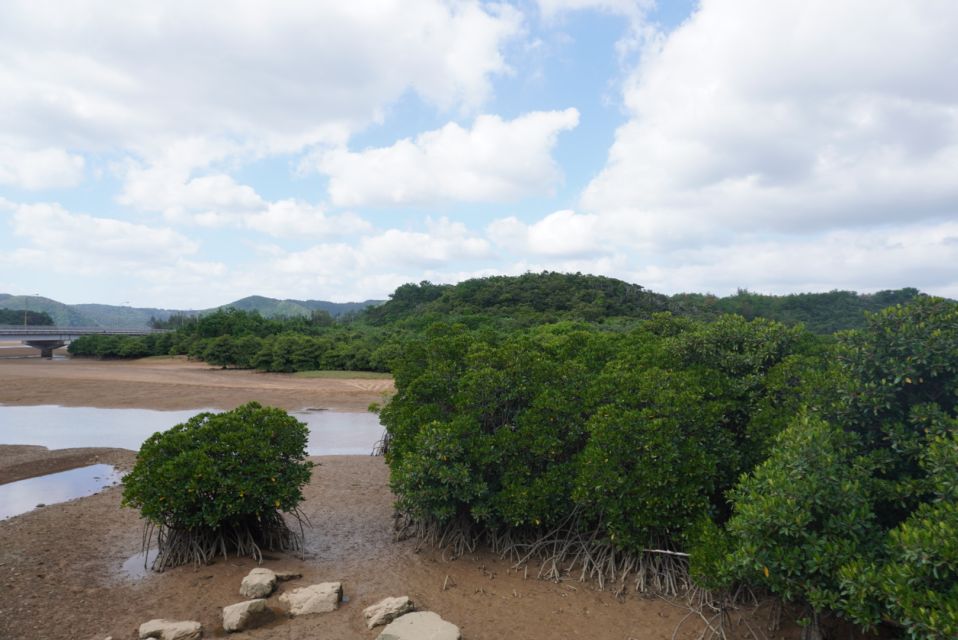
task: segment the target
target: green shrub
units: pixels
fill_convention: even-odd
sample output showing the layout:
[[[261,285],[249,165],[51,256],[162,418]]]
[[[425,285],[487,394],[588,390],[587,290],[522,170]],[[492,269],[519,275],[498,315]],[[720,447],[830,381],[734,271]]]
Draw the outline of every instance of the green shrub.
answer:
[[[766,378],[786,357],[804,348],[801,331],[766,322],[727,318],[711,325],[659,315],[629,332],[568,322],[507,334],[469,330],[463,325],[434,325],[421,338],[407,342],[392,364],[398,392],[379,414],[387,430],[387,460],[400,511],[421,525],[414,532],[438,539],[459,539],[436,531],[457,527],[473,537],[484,535],[503,552],[533,549],[576,557],[587,574],[618,575],[648,548],[681,551],[703,517],[724,520],[728,511],[725,494],[752,462],[765,454],[782,421],[752,422],[770,390],[780,391],[789,381],[787,377],[769,386]],[[553,536],[556,542],[544,543],[543,536]]]
[[[724,573],[743,582],[764,586],[784,599],[809,605],[812,612],[812,637],[816,637],[820,613],[838,609],[842,595],[841,568],[848,563],[876,555],[880,533],[872,509],[873,487],[867,462],[856,454],[857,444],[854,437],[819,419],[802,415],[779,436],[770,456],[731,493],[735,509],[726,529],[732,541],[732,552],[726,557]]]
[[[958,433],[958,304],[924,296],[904,307],[893,307],[867,317],[865,328],[838,336],[834,363],[817,373],[802,361],[788,361],[770,376],[771,390],[757,411],[763,425],[773,425],[795,412],[799,415],[775,442],[768,457],[728,495],[735,513],[724,528],[704,525],[693,553],[693,567],[709,585],[728,585],[734,581],[763,586],[785,599],[808,603],[814,612],[809,632],[814,631],[820,613],[830,612],[868,628],[887,620],[901,626],[913,638],[951,638],[958,632],[958,455],[955,438]],[[776,397],[790,385],[796,390],[795,398]]]
[[[147,545],[156,531],[159,554],[153,566],[157,569],[188,563],[207,563],[216,553],[246,555],[259,558],[261,549],[285,550],[299,548],[303,540],[288,528],[281,511],[299,518],[298,506],[303,499],[302,487],[309,482],[312,463],[305,460],[308,428],[282,410],[251,403],[220,414],[202,413],[166,431],[154,434],[142,445],[133,470],[124,478],[123,504],[140,510],[148,525]]]
[[[922,504],[902,523],[888,534],[883,559],[873,562],[855,562],[842,569],[845,592],[844,611],[852,618],[866,627],[874,626],[883,618],[895,620],[902,624],[912,639],[932,638],[941,640],[958,637],[958,436],[953,432],[947,436],[937,436],[923,454],[922,465],[928,472],[934,496],[930,501]]]

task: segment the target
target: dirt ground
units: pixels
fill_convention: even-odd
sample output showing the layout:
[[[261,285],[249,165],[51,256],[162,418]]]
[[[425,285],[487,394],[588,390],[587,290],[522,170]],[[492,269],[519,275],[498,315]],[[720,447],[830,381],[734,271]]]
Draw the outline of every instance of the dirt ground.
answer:
[[[202,362],[189,361],[184,357],[152,358],[130,361],[101,361],[90,359],[42,359],[38,357],[21,358],[0,358],[0,404],[17,405],[55,404],[63,406],[120,407],[168,410],[211,407],[228,410],[252,400],[290,410],[312,407],[346,411],[366,411],[370,403],[384,401],[395,389],[389,379],[347,379],[299,378],[289,375],[213,368]]]
[[[554,583],[528,578],[505,562],[485,552],[451,561],[432,549],[417,551],[414,541],[392,541],[392,496],[388,489],[388,469],[382,459],[363,456],[315,457],[317,463],[303,508],[313,524],[307,531],[308,557],[268,556],[264,566],[301,572],[303,579],[281,584],[279,592],[322,581],[342,581],[347,600],[338,611],[320,616],[289,619],[282,616],[267,627],[231,636],[237,639],[375,639],[381,629],[366,630],[361,609],[387,596],[409,595],[420,609],[432,610],[461,627],[464,640],[581,638],[631,640],[669,639],[689,612],[677,604],[632,594],[621,600],[588,584],[572,581]],[[241,578],[255,565],[252,560],[229,558],[201,568],[183,567],[161,573],[128,574],[122,567],[141,550],[142,524],[136,512],[120,507],[120,487],[111,487],[93,496],[44,507],[0,522],[0,640],[130,640],[141,622],[157,617],[200,620],[209,638],[225,635],[220,625],[222,607],[243,600],[238,591]],[[0,362],[0,403],[33,403],[154,408],[231,407],[251,399],[291,408],[314,406],[360,410],[392,389],[388,381],[303,380],[285,376],[216,370],[183,361],[145,361],[134,363],[28,360]],[[41,447],[5,446],[0,447],[0,483],[16,479],[32,467],[46,472],[98,461],[129,467],[134,452],[112,449],[81,449],[49,451]],[[674,638],[695,639],[701,628],[689,618]],[[769,637],[797,637],[793,628]],[[747,637],[743,626],[735,628],[737,637]],[[279,611],[276,593],[268,602]],[[141,567],[136,557],[128,566]]]

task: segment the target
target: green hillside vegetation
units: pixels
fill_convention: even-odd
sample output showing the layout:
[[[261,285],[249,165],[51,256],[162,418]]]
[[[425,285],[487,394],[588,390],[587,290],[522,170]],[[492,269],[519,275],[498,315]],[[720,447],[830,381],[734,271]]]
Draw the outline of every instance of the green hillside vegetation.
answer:
[[[91,320],[92,324],[86,326],[98,326],[106,328],[143,328],[148,327],[151,320],[155,318],[165,319],[178,312],[170,310],[154,308],[142,308],[97,304],[79,304],[70,306]]]
[[[849,291],[833,291],[825,293],[804,293],[779,296],[759,294],[740,289],[735,295],[722,298],[700,294],[679,294],[671,296],[669,308],[673,313],[708,320],[714,319],[724,314],[738,314],[750,320],[759,317],[775,320],[789,325],[802,324],[811,332],[821,334],[829,334],[846,329],[861,328],[865,326],[865,312],[874,313],[891,306],[908,303],[921,294],[912,287],[898,290],[889,290],[868,294],[861,294]]]
[[[22,311],[0,308],[0,325],[7,325],[50,326],[54,324],[53,320],[48,313],[44,312],[30,311]]]
[[[468,280],[456,285],[438,285],[426,282],[400,286],[384,304],[367,309],[358,316],[368,323],[379,326],[399,323],[411,327],[422,327],[438,320],[460,320],[474,326],[495,318],[498,324],[520,327],[564,320],[577,320],[601,322],[616,318],[649,318],[652,313],[668,310],[667,296],[650,292],[641,286],[602,276],[542,272],[512,277],[500,276]]]
[[[337,303],[318,300],[295,300],[289,299],[279,300],[262,296],[250,296],[216,308],[221,309],[232,308],[243,311],[255,311],[266,317],[294,317],[299,316],[308,317],[317,311],[324,311],[334,318],[360,311],[364,308],[382,303],[381,301],[369,300],[362,302]],[[214,309],[199,313],[210,313]]]

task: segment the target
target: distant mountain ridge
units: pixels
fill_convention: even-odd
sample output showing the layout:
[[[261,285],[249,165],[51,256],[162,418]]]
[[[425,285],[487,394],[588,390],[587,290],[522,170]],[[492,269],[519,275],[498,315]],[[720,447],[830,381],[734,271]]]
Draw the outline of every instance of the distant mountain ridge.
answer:
[[[322,300],[303,300],[287,299],[281,300],[255,295],[240,299],[219,308],[226,308],[230,307],[246,311],[257,311],[266,317],[285,316],[309,316],[314,311],[320,310],[328,312],[331,316],[336,317],[351,313],[357,312],[365,308],[382,304],[382,300],[368,300],[361,302],[336,303]]]
[[[275,299],[263,296],[251,296],[216,307],[200,310],[183,310],[133,307],[90,303],[70,305],[42,296],[25,296],[0,293],[0,308],[18,310],[45,311],[52,317],[57,326],[73,327],[142,328],[148,326],[151,318],[165,320],[174,315],[200,315],[220,309],[232,307],[246,311],[256,311],[266,317],[287,316],[309,316],[315,310],[325,311],[334,317],[356,312],[370,306],[381,304],[378,300],[340,303],[318,300]]]

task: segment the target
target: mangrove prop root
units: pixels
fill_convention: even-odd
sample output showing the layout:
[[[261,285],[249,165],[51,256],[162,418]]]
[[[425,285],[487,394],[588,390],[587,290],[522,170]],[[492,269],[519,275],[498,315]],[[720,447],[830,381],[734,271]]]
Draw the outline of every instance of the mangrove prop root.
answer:
[[[416,538],[420,550],[425,544],[441,549],[445,558],[455,558],[474,551],[481,542],[487,544],[492,551],[501,557],[511,559],[516,570],[531,563],[539,563],[537,578],[555,581],[575,576],[581,581],[595,581],[602,590],[609,586],[618,595],[624,595],[630,584],[637,591],[645,593],[659,593],[675,597],[692,592],[694,587],[688,573],[688,555],[665,549],[651,549],[640,554],[630,554],[618,550],[601,537],[599,528],[586,532],[582,531],[579,512],[573,512],[559,525],[545,533],[507,528],[496,530],[481,529],[466,518],[455,519],[448,523],[416,518],[404,513],[396,513],[394,539]]]
[[[747,621],[768,600],[741,586],[731,590],[712,591],[698,585],[691,579],[688,554],[668,549],[655,543],[640,553],[629,553],[616,549],[601,535],[601,527],[585,530],[580,514],[574,511],[556,527],[544,533],[513,528],[482,529],[465,517],[446,523],[416,518],[400,511],[395,514],[394,539],[399,540],[413,538],[417,539],[417,551],[427,545],[440,549],[444,558],[455,558],[474,551],[481,544],[487,545],[491,551],[511,561],[516,572],[521,568],[527,571],[530,563],[539,565],[537,578],[556,582],[569,578],[596,583],[600,589],[610,588],[616,597],[623,597],[631,588],[640,593],[657,595],[689,612],[675,628],[673,639],[688,621],[697,621],[702,630],[695,640],[727,640],[731,637],[732,613],[744,607],[753,606],[752,614],[735,616],[745,635],[734,635],[755,640],[766,640],[766,636]],[[773,600],[772,619],[779,609]]]
[[[375,443],[371,452],[370,455],[375,457],[380,456],[384,456],[388,453],[391,439],[388,432],[384,432],[383,436]]]
[[[267,550],[304,553],[304,526],[309,524],[308,519],[298,508],[289,514],[296,521],[298,532],[291,529],[281,514],[275,511],[256,517],[249,517],[237,522],[227,523],[215,528],[202,527],[186,528],[148,521],[145,525],[142,542],[145,564],[154,571],[161,572],[168,568],[190,564],[197,566],[208,564],[218,555],[225,558],[231,555],[253,558],[258,563],[262,562],[262,551]],[[155,539],[157,554],[150,565],[147,553]]]

